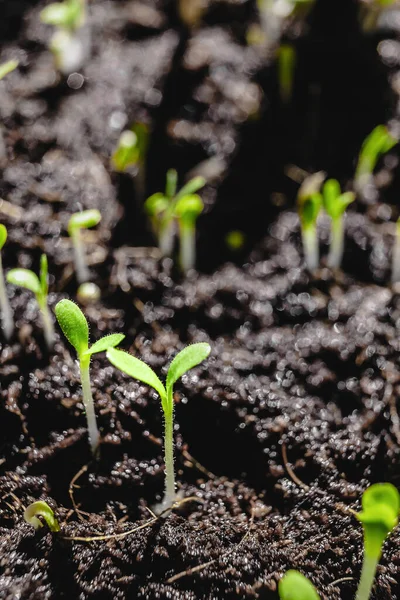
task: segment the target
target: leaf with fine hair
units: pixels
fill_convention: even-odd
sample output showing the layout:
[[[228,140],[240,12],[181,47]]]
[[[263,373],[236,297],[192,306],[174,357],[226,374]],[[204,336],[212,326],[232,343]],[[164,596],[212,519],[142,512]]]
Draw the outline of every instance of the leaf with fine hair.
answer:
[[[77,229],[86,228],[90,228],[96,226],[101,220],[101,214],[99,210],[95,209],[84,210],[86,211],[77,212],[71,216],[68,225],[68,230],[69,234]]]
[[[110,334],[103,337],[96,342],[87,350],[84,353],[85,356],[90,356],[98,353],[103,352],[120,344],[125,337],[126,336],[122,334],[116,333],[114,334]]]
[[[27,289],[32,292],[37,296],[41,296],[41,288],[39,279],[36,274],[27,269],[17,268],[10,270],[7,274],[7,281],[12,284]]]
[[[126,352],[112,348],[107,351],[107,359],[117,368],[133,378],[142,382],[156,390],[163,401],[166,397],[166,392],[164,386],[152,369],[147,364]]]
[[[185,348],[176,355],[169,367],[166,383],[167,389],[172,387],[174,383],[188,371],[199,364],[207,358],[211,351],[210,344],[203,342],[190,345]]]
[[[55,312],[57,320],[65,336],[75,349],[79,358],[88,350],[89,338],[89,330],[86,318],[78,306],[73,302],[67,299],[63,299],[55,306]]]
[[[8,74],[17,68],[19,64],[17,60],[11,60],[0,65],[0,80]]]
[[[0,250],[3,248],[6,242],[8,233],[7,234],[7,229],[4,224],[0,224]]]
[[[320,596],[314,586],[306,577],[296,570],[288,570],[279,582],[278,587],[280,600],[320,600]]]

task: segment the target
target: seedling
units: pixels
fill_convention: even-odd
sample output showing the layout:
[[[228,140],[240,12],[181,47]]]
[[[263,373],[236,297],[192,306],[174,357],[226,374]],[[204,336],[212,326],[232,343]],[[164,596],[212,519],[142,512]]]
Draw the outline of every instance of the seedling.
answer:
[[[398,491],[392,484],[386,483],[379,483],[371,486],[365,491],[362,497],[362,511],[356,515],[359,521],[362,523],[364,531],[364,556],[361,576],[356,596],[356,600],[369,600],[376,571],[382,552],[382,548],[386,538],[397,525],[400,508],[400,496]]]
[[[296,50],[292,44],[281,44],[278,50],[278,74],[280,94],[282,102],[288,104],[291,100],[293,92],[293,86],[296,63]]]
[[[392,256],[392,283],[396,283],[400,281],[400,217],[397,221],[396,226],[395,239],[393,247]]]
[[[13,333],[14,327],[13,320],[13,316],[9,301],[6,290],[2,261],[1,251],[7,239],[7,228],[2,224],[0,224],[0,305],[1,313],[2,327],[6,340],[10,339]]]
[[[323,204],[323,200],[322,195],[319,191],[325,176],[324,172],[318,172],[305,178],[299,190],[297,198],[297,203],[300,220],[303,245],[306,265],[310,272],[314,271],[318,268],[319,262],[319,249],[317,231],[317,219]]]
[[[0,65],[0,80],[2,79],[11,72],[15,70],[18,66],[18,64],[19,64],[17,60],[11,60]]]
[[[12,284],[29,290],[35,294],[40,310],[42,319],[44,335],[48,349],[51,349],[54,343],[54,327],[52,318],[48,306],[48,262],[46,254],[42,254],[40,264],[40,268],[39,277],[33,272],[27,269],[19,268],[10,270],[7,275],[7,281]]]
[[[279,582],[278,587],[280,600],[320,600],[320,597],[315,587],[306,577],[296,570],[289,570]]]
[[[196,343],[186,347],[175,357],[169,367],[165,387],[155,373],[147,364],[127,353],[113,348],[107,351],[107,357],[114,366],[130,376],[142,382],[156,390],[160,397],[165,420],[164,451],[166,473],[164,498],[161,505],[161,511],[172,506],[176,498],[173,447],[173,413],[174,409],[173,388],[175,382],[191,369],[199,364],[208,357],[211,349],[208,343]]]
[[[335,269],[339,268],[342,260],[344,248],[344,214],[346,209],[355,199],[355,194],[351,192],[341,193],[340,185],[337,180],[331,179],[324,184],[323,191],[323,201],[325,210],[332,220],[331,231],[331,241],[327,264],[330,268]]]
[[[53,511],[46,502],[42,501],[38,501],[31,504],[25,509],[24,514],[24,520],[36,529],[36,530],[44,526],[41,520],[37,517],[42,517],[45,521],[47,525],[51,532],[59,532],[60,528],[59,524],[55,516]]]
[[[79,284],[86,282],[90,278],[90,274],[86,262],[81,236],[81,229],[86,229],[96,226],[101,220],[101,213],[96,209],[91,209],[73,214],[70,218],[68,225],[68,232],[72,241],[74,252],[76,275],[77,280]]]
[[[97,425],[90,382],[90,361],[92,355],[105,351],[118,345],[125,337],[123,334],[113,334],[107,335],[101,338],[89,348],[89,329],[87,321],[84,315],[77,305],[69,300],[65,299],[58,302],[55,308],[55,312],[57,320],[66,338],[75,349],[77,353],[79,363],[84,405],[87,419],[89,440],[94,455],[98,447],[100,435]]]
[[[180,265],[183,272],[185,273],[194,268],[195,264],[196,238],[196,220],[203,210],[204,205],[199,195],[194,194],[192,195],[186,195],[180,198],[176,204],[175,211],[178,220],[180,239]]]
[[[135,180],[136,190],[136,194],[140,202],[144,201],[146,177],[146,161],[149,142],[149,127],[144,123],[137,122],[130,130],[123,131],[111,159],[111,166],[118,172],[125,172],[131,166],[135,166],[137,169]]]
[[[398,140],[390,133],[385,125],[378,125],[366,138],[363,143],[361,149],[355,174],[355,184],[357,189],[362,190],[372,177],[375,168],[380,157],[391,149],[397,144]]]
[[[85,0],[65,0],[62,2],[58,2],[50,4],[43,9],[40,14],[41,21],[46,24],[51,25],[55,27],[72,33],[76,31],[84,24],[86,11],[86,4]]]
[[[176,221],[177,217],[176,210],[179,201],[188,196],[192,196],[200,189],[204,186],[206,182],[204,178],[200,176],[195,177],[183,186],[177,194],[177,171],[171,168],[167,173],[165,193],[157,193],[149,197],[145,203],[145,208],[150,217],[153,229],[158,238],[159,247],[163,256],[171,256],[173,251],[174,239],[176,228]]]

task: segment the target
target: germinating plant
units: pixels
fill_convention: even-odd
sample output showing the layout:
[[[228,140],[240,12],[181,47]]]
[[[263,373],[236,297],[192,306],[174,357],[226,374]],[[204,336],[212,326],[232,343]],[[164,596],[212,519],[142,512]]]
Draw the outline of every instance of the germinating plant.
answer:
[[[363,142],[359,156],[355,174],[355,184],[357,189],[362,190],[372,177],[374,170],[380,157],[386,153],[396,145],[398,141],[389,131],[385,125],[378,125],[366,138]]]
[[[296,570],[288,570],[279,582],[278,587],[280,600],[320,600],[320,597],[315,587],[306,577]]]
[[[87,265],[81,235],[81,230],[96,226],[101,220],[101,214],[96,208],[87,210],[75,213],[71,216],[68,225],[68,232],[73,244],[75,263],[76,277],[79,284],[86,282],[91,277]]]
[[[317,220],[323,204],[323,200],[322,195],[319,191],[325,175],[322,171],[306,177],[299,190],[297,198],[297,204],[300,221],[303,246],[306,264],[310,272],[314,271],[318,268],[319,262],[319,248],[317,230]]]
[[[123,340],[125,336],[119,333],[107,335],[103,337],[89,347],[89,329],[87,321],[83,313],[75,303],[69,300],[66,299],[59,301],[55,308],[55,312],[57,320],[66,338],[75,349],[77,353],[80,370],[84,405],[87,419],[89,440],[94,455],[98,447],[100,435],[97,425],[90,382],[90,361],[92,355],[102,352],[116,346]]]
[[[17,60],[11,60],[0,65],[0,80],[2,79],[11,72],[15,70],[18,66],[18,64],[19,64]]]
[[[356,600],[369,600],[378,564],[382,554],[382,548],[386,538],[398,524],[398,520],[400,508],[400,496],[398,491],[392,484],[386,483],[379,483],[371,486],[365,491],[362,497],[362,511],[356,515],[359,521],[362,523],[364,531],[364,555],[361,576],[356,596]]]
[[[12,284],[29,290],[34,293],[40,309],[42,319],[44,335],[48,349],[51,349],[54,343],[54,327],[52,317],[48,307],[48,262],[46,254],[42,254],[40,264],[40,268],[39,277],[33,272],[27,269],[19,268],[10,270],[7,275],[7,281]]]
[[[169,367],[165,387],[150,367],[146,363],[123,351],[112,348],[107,351],[107,357],[114,366],[130,376],[142,382],[156,390],[161,399],[161,404],[164,416],[165,431],[164,438],[164,453],[166,474],[164,498],[161,505],[161,511],[172,506],[176,499],[173,448],[173,415],[174,411],[173,388],[175,382],[191,369],[199,364],[208,357],[211,349],[208,343],[196,343],[186,347],[175,357]]]
[[[42,517],[46,523],[51,532],[56,532],[60,531],[59,523],[55,517],[53,510],[49,506],[46,502],[42,501],[36,501],[27,507],[24,512],[24,520],[36,529],[43,527],[43,524],[39,518]]]
[[[180,248],[180,266],[183,272],[186,273],[195,266],[196,220],[203,210],[204,205],[199,195],[195,194],[192,195],[186,195],[180,198],[176,204],[175,211],[179,226]]]
[[[8,297],[5,284],[1,251],[7,239],[7,228],[2,224],[0,224],[0,304],[2,327],[6,339],[9,340],[13,333],[14,327],[13,320],[13,316]]]
[[[331,238],[330,249],[327,263],[330,268],[336,269],[340,267],[342,260],[344,248],[344,213],[347,208],[355,199],[355,194],[352,192],[341,193],[340,185],[338,181],[334,179],[330,179],[324,183],[323,192],[323,202],[326,213],[330,216],[332,221],[331,226]]]
[[[137,122],[130,130],[126,130],[122,132],[117,145],[111,158],[111,167],[118,172],[125,172],[129,167],[133,166],[137,169],[135,178],[136,192],[137,197],[140,202],[144,201],[146,176],[146,161],[150,135],[148,126],[144,123]]]

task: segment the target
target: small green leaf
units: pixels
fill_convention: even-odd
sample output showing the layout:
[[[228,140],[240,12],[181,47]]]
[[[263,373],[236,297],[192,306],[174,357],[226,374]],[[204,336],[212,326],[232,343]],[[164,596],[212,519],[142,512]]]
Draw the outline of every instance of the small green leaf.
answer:
[[[40,18],[43,23],[57,27],[74,31],[83,24],[84,18],[84,2],[81,0],[64,0],[64,2],[58,2],[50,4],[41,11]]]
[[[196,176],[184,185],[180,190],[176,196],[176,201],[185,196],[189,196],[194,194],[206,184],[205,178],[201,176]]]
[[[41,288],[39,279],[35,273],[27,269],[17,268],[10,270],[7,274],[7,281],[12,284],[29,290],[37,296],[41,296]]]
[[[110,334],[103,337],[96,342],[84,353],[87,357],[97,353],[103,352],[120,344],[125,337],[126,336],[122,334],[117,333],[115,334]]]
[[[279,582],[278,587],[280,600],[320,600],[320,597],[314,585],[303,575],[299,572],[294,570],[288,570]]]
[[[307,229],[315,226],[317,219],[323,203],[323,199],[321,193],[314,193],[306,199],[303,202],[299,207],[300,218],[303,227]]]
[[[184,196],[177,201],[175,208],[175,212],[177,217],[183,222],[188,225],[194,226],[196,220],[203,210],[204,206],[202,199],[197,194],[192,195]]]
[[[101,220],[101,214],[99,210],[95,209],[90,209],[76,213],[71,216],[68,225],[68,231],[70,235],[77,229],[86,228],[90,228],[96,226]]]
[[[151,387],[157,391],[163,401],[166,396],[165,388],[155,373],[147,364],[126,352],[112,348],[107,351],[107,358],[114,366],[131,377],[140,381]]]
[[[7,229],[4,224],[0,224],[0,250],[3,248],[6,242],[8,234],[7,231]]]
[[[73,302],[67,299],[59,301],[55,308],[55,312],[57,320],[65,336],[75,349],[80,359],[88,349],[89,339],[89,330],[87,321],[84,315],[78,306]]]
[[[144,204],[144,207],[149,216],[153,218],[159,217],[163,212],[165,212],[169,205],[169,202],[167,198],[163,193],[159,192],[154,194],[147,199]]]
[[[11,60],[0,65],[0,80],[6,76],[6,75],[15,70],[18,66],[19,62],[16,60]]]
[[[169,367],[166,384],[167,389],[172,387],[174,383],[188,371],[199,364],[207,358],[211,352],[211,348],[209,344],[204,342],[190,345],[185,348],[176,355]]]
[[[165,195],[169,200],[173,198],[174,197],[176,193],[177,183],[177,171],[174,169],[170,169],[167,171],[166,180],[166,188]]]
[[[137,163],[139,159],[138,137],[134,131],[126,130],[121,134],[116,148],[112,156],[111,162],[114,169],[119,172],[124,172],[129,166]]]
[[[338,181],[330,178],[324,185],[323,190],[323,202],[325,210],[332,219],[337,219],[342,216],[349,204],[355,200],[355,194],[352,192],[346,192],[342,194],[341,193],[340,185]]]
[[[321,187],[326,175],[324,171],[320,171],[307,176],[303,181],[298,191],[297,198],[297,202],[299,206],[307,199],[312,195],[320,191]]]
[[[42,528],[42,524],[38,517],[39,515],[45,519],[47,525],[52,532],[56,532],[60,531],[59,523],[55,517],[53,510],[49,506],[46,502],[42,501],[38,501],[29,505],[24,512],[24,519],[27,523],[31,525],[36,529]]]
[[[397,526],[400,508],[400,496],[398,491],[391,483],[379,483],[370,486],[364,493],[362,497],[362,511],[356,515],[358,519],[363,525],[364,531],[365,552],[368,557],[380,559],[382,546],[388,534]]]

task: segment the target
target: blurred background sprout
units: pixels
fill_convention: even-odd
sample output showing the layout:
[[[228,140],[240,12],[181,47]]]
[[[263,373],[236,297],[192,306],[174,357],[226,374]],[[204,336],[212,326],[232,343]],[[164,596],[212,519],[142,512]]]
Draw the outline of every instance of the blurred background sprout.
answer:
[[[81,230],[94,227],[101,221],[101,213],[96,208],[75,213],[71,216],[68,225],[68,232],[73,245],[75,265],[76,278],[79,284],[86,282],[90,279],[90,273],[86,262],[84,246],[82,242]]]
[[[6,340],[10,340],[12,336],[14,328],[13,315],[7,293],[5,284],[2,260],[2,254],[1,252],[7,239],[7,228],[2,224],[0,224],[0,304],[2,327]]]

